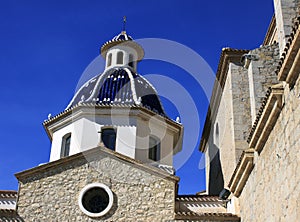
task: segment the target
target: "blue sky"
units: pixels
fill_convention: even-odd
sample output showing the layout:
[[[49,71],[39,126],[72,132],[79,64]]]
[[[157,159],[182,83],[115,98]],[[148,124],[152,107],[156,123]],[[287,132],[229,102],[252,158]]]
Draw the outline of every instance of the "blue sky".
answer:
[[[229,47],[241,49],[253,49],[262,44],[266,32],[273,13],[273,0],[260,0],[244,1],[230,0],[226,1],[176,0],[167,0],[139,1],[135,0],[111,1],[12,1],[0,1],[0,68],[1,78],[0,97],[1,101],[0,118],[0,190],[7,189],[17,190],[18,184],[13,174],[49,161],[50,142],[42,125],[48,114],[57,114],[65,109],[73,95],[79,80],[86,67],[98,56],[100,46],[122,30],[122,16],[127,15],[127,32],[136,39],[149,38],[156,38],[172,40],[190,48],[200,55],[209,65],[215,73],[222,47]],[[195,82],[191,75],[175,64],[159,61],[146,60],[139,64],[138,69],[139,74],[160,74],[173,79],[182,85],[190,94],[197,108],[200,126],[194,126],[202,128],[205,120],[208,102],[201,88]],[[193,125],[188,125],[189,131],[184,136],[184,141],[183,153],[188,149],[193,153],[189,159],[177,171],[177,175],[181,177],[180,188],[180,193],[194,193],[205,189],[205,180],[204,169],[199,169],[199,162],[201,155],[198,150],[201,131],[195,140],[199,142],[193,147],[188,147]],[[175,118],[179,114],[175,104],[163,98],[165,109],[171,118]],[[199,74],[204,81],[207,77],[205,72]],[[102,72],[100,65],[98,72]],[[186,123],[192,124],[193,120]],[[195,117],[191,116],[190,121]]]

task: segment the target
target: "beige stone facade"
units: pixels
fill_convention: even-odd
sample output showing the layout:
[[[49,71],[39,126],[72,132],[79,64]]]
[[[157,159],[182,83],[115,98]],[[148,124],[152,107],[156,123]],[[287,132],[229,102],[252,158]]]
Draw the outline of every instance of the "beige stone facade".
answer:
[[[300,0],[274,0],[275,12],[265,39],[262,46],[256,49],[248,50],[225,48],[222,51],[199,150],[205,153],[206,167],[207,190],[205,194],[193,195],[178,195],[177,191],[179,178],[161,169],[103,147],[97,147],[15,174],[19,181],[19,190],[8,195],[7,191],[0,191],[0,202],[5,202],[5,209],[0,208],[0,221],[147,221],[195,221],[297,221],[300,217],[300,151],[300,49],[300,17],[299,12]],[[106,215],[96,217],[87,216],[80,208],[79,200],[80,194],[85,187],[94,183],[101,183],[111,190],[113,199],[112,206]],[[217,196],[225,188],[230,191],[230,196],[221,199]],[[6,203],[10,197],[13,207]]]
[[[19,188],[17,202],[17,209],[9,211],[0,211],[0,221],[108,221],[122,221],[126,222],[135,221],[168,222],[183,221],[187,222],[192,221],[196,222],[205,221],[225,221],[229,222],[240,221],[239,217],[233,214],[226,212],[226,202],[220,200],[215,196],[177,195],[177,185],[179,178],[153,166],[147,165],[118,153],[102,147],[96,147],[96,148],[36,167],[16,174],[19,181]],[[112,191],[113,197],[113,201],[112,208],[105,215],[98,217],[92,217],[84,213],[80,208],[78,201],[81,192],[86,186],[95,183],[100,183],[106,185]]]
[[[18,174],[16,175],[20,183],[17,213],[25,221],[164,221],[173,219],[174,215],[175,201],[175,190],[178,178],[170,175],[160,170],[150,166],[145,166],[121,155],[116,155],[111,151],[105,148],[96,148],[80,154],[71,156]],[[78,203],[79,192],[87,185],[95,182],[102,183],[109,187],[113,191],[114,200],[112,208],[108,213],[102,217],[94,219],[87,216],[80,209]]]
[[[211,176],[211,168],[207,168],[208,187],[213,187],[207,191],[221,191],[220,183],[231,192],[228,201],[227,212],[231,212],[240,216],[242,221],[297,221],[300,217],[300,182],[299,166],[300,160],[299,150],[300,144],[300,56],[299,52],[300,42],[300,27],[299,0],[274,0],[275,15],[272,19],[264,44],[259,48],[249,51],[246,55],[240,56],[241,50],[223,49],[215,84],[220,86],[218,91],[214,90],[212,96],[201,142],[200,150],[206,153],[207,165],[211,164],[212,157],[209,155],[213,149],[218,149],[213,152],[219,154],[219,171],[214,173],[223,176],[222,180],[214,180]],[[226,59],[225,53],[229,56],[231,52],[240,57],[242,63],[238,64]],[[226,62],[228,69],[220,68]],[[215,133],[217,124],[219,136]]]
[[[300,183],[299,168],[300,156],[298,150],[300,146],[300,101],[299,97],[300,89],[299,79],[294,88],[290,91],[289,85],[285,84],[283,97],[284,99],[284,105],[278,118],[269,136],[265,140],[265,144],[261,152],[256,157],[254,162],[255,166],[249,177],[249,178],[240,197],[241,218],[245,221],[297,221],[300,216]]]

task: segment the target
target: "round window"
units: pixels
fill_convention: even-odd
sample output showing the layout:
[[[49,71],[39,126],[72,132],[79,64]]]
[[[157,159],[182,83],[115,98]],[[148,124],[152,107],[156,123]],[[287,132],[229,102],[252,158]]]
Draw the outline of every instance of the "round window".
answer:
[[[82,189],[80,193],[79,198],[78,200],[80,209],[87,215],[91,217],[99,217],[104,215],[111,209],[113,202],[113,195],[111,190],[106,185],[99,183],[94,183],[88,185]]]

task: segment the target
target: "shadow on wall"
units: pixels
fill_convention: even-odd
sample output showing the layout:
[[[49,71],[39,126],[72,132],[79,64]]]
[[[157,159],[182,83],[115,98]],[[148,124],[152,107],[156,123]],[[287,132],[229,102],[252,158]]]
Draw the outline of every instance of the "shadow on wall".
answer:
[[[209,195],[217,195],[217,197],[222,190],[223,190],[224,186],[224,181],[221,163],[220,160],[220,154],[219,149],[214,143],[210,148],[209,152],[210,160],[209,183],[209,187],[208,189]]]

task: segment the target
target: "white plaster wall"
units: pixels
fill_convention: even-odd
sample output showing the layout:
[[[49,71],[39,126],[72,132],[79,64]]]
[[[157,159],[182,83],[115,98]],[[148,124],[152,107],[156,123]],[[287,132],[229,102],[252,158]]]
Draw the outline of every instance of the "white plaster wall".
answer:
[[[139,120],[138,123],[136,142],[137,146],[136,155],[136,159],[139,159],[144,162],[148,163],[153,161],[149,159],[148,160],[149,138],[150,135],[154,136],[160,139],[161,143],[160,146],[161,150],[160,154],[161,158],[159,162],[161,164],[172,166],[173,164],[173,158],[174,136],[174,132],[168,129],[167,123],[160,121],[162,122],[156,121],[153,117],[149,121],[143,120]]]
[[[101,140],[99,131],[100,131],[102,127],[112,126],[116,128],[117,133],[116,138],[116,151],[132,158],[135,158],[136,138],[136,129],[135,120],[133,117],[123,116],[119,116],[111,117],[107,115],[101,116],[91,116],[83,117],[70,123],[63,126],[59,129],[53,133],[53,137],[50,158],[50,162],[61,158],[60,157],[63,136],[69,133],[71,133],[70,155],[72,155],[98,146]]]
[[[254,67],[253,61],[248,68],[249,86],[250,100],[251,118],[252,126],[255,121],[256,117],[256,105],[254,87],[254,82],[253,73],[257,73],[257,68],[256,66]],[[254,69],[256,70],[253,70]]]
[[[108,50],[108,51],[106,55],[106,63],[108,60],[108,56],[111,52],[112,56],[112,61],[111,66],[107,67],[107,63],[106,66],[107,70],[109,68],[117,66],[123,66],[128,64],[129,62],[129,54],[132,54],[133,56],[134,61],[138,60],[137,59],[137,53],[133,48],[123,45],[117,45]],[[117,53],[120,52],[121,50],[124,54],[123,60],[123,64],[117,64]],[[136,68],[135,66],[134,69]]]
[[[152,135],[160,139],[161,143],[160,145],[161,151],[160,155],[161,159],[158,163],[162,164],[172,166],[173,162],[173,149],[175,145],[178,132],[166,123],[163,118],[154,116],[152,117],[142,118],[138,116],[133,116],[125,110],[120,111],[116,110],[112,111],[108,114],[96,114],[90,115],[89,112],[70,121],[71,116],[60,122],[57,126],[52,126],[53,136],[50,158],[50,161],[60,159],[61,148],[62,144],[62,139],[66,134],[71,133],[70,155],[72,155],[98,146],[101,141],[101,136],[99,132],[102,127],[112,127],[116,128],[116,151],[126,156],[140,160],[146,163],[150,163],[154,161],[148,159],[149,139],[149,135]]]
[[[206,178],[205,176],[206,186],[206,193],[208,194],[210,183],[210,179],[209,175],[210,169],[210,160],[209,153],[210,145],[209,147],[210,142],[208,141],[206,146],[205,155],[205,172]]]
[[[60,158],[61,149],[63,136],[67,134],[67,133],[71,133],[70,154],[71,155],[81,152],[90,148],[96,147],[99,143],[100,139],[100,135],[98,132],[100,129],[100,125],[86,118],[81,118],[69,124],[58,130],[53,133],[53,137],[51,149],[50,160],[51,162]]]
[[[116,151],[127,156],[132,157],[130,158],[135,158],[136,139],[136,127],[134,126],[119,126],[117,129],[117,136],[116,147]]]

